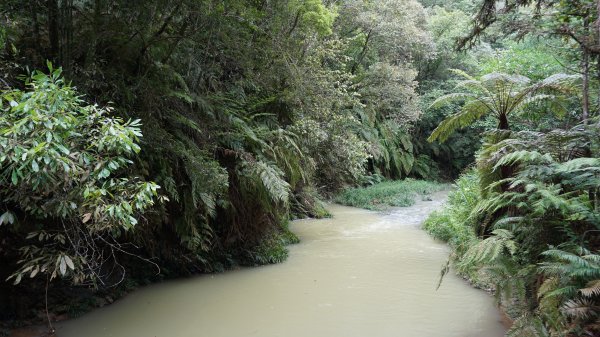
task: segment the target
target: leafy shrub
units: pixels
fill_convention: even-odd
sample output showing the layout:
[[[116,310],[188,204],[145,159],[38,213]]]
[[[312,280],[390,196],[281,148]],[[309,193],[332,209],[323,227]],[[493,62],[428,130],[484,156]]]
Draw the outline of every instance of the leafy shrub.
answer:
[[[9,277],[17,284],[25,277],[32,278],[46,273],[51,280],[59,276],[68,277],[75,283],[91,283],[104,282],[103,265],[114,256],[114,250],[122,250],[116,240],[121,235],[134,229],[138,223],[138,216],[154,204],[159,186],[151,182],[144,182],[129,171],[132,159],[140,150],[138,143],[141,136],[139,120],[125,122],[121,119],[108,116],[112,109],[86,104],[73,88],[63,81],[60,69],[53,69],[49,63],[50,75],[35,71],[27,83],[28,91],[15,89],[4,92],[0,97],[0,193],[1,208],[0,225],[18,234],[27,243],[20,247],[9,244],[2,249],[12,252],[19,248],[21,257],[18,271]],[[106,254],[104,258],[98,258],[99,254]],[[102,252],[107,245],[110,250]]]
[[[423,228],[430,234],[437,239],[447,242],[454,248],[460,251],[469,246],[476,238],[474,227],[474,219],[471,213],[473,209],[481,199],[479,191],[479,180],[476,172],[471,170],[461,176],[454,184],[455,189],[450,192],[447,203],[442,210],[433,212],[424,223]]]

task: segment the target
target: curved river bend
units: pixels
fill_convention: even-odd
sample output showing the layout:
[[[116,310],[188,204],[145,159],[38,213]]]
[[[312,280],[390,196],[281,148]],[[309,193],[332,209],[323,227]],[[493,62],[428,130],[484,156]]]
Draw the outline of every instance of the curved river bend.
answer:
[[[146,287],[109,306],[94,311],[78,319],[57,324],[57,337],[241,337],[249,336],[268,337],[399,337],[501,337],[505,332],[493,299],[484,292],[474,289],[454,275],[447,276],[441,288],[435,292],[440,269],[449,254],[446,246],[433,240],[418,227],[429,212],[440,207],[443,201],[443,194],[435,194],[432,201],[420,201],[415,205],[384,214],[331,204],[334,219],[294,221],[291,228],[301,239],[301,243],[290,247],[290,257],[285,263],[263,267],[242,269],[215,275],[207,275]]]

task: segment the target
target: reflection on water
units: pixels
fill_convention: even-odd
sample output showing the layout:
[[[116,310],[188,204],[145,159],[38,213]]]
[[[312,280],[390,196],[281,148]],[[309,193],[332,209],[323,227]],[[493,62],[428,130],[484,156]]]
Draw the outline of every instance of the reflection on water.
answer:
[[[236,337],[249,336],[272,337],[377,337],[381,336],[432,337],[500,337],[505,333],[493,299],[483,292],[471,288],[462,280],[452,275],[447,276],[441,288],[435,291],[440,268],[449,254],[447,248],[428,237],[418,226],[430,211],[440,206],[443,198],[440,193],[430,201],[421,201],[412,207],[402,208],[387,215],[331,204],[332,219],[295,221],[291,227],[303,242],[290,247],[290,257],[284,264],[244,269],[216,275],[206,275],[144,288],[109,306],[95,311],[81,318],[59,324],[58,337]]]

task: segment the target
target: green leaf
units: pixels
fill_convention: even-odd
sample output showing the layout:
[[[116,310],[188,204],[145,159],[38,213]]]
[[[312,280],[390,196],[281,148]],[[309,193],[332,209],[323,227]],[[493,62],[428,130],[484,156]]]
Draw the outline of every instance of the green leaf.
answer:
[[[12,171],[11,180],[13,185],[17,185],[18,184],[18,180],[17,171],[16,169]]]
[[[31,278],[35,277],[38,274],[40,270],[39,264],[37,267],[36,265],[36,268],[31,272],[30,277]]]
[[[3,223],[10,224],[14,224],[15,220],[15,218],[14,214],[10,211],[6,211],[5,213],[0,216],[0,225],[5,224]]]

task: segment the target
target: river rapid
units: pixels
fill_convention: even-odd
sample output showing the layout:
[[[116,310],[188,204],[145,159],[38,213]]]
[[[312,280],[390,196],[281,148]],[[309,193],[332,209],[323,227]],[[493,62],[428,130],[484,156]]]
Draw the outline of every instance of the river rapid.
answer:
[[[294,221],[291,230],[299,236],[301,243],[289,247],[289,258],[285,263],[255,268],[245,268],[220,274],[206,275],[154,285],[138,290],[113,304],[73,320],[57,323],[58,337],[283,337],[502,337],[505,331],[493,298],[484,292],[471,287],[463,280],[453,275],[447,275],[440,289],[436,291],[440,270],[450,251],[445,245],[430,238],[419,226],[431,211],[440,208],[445,199],[445,193],[435,193],[429,201],[419,201],[411,207],[399,208],[386,214],[330,204],[332,219]]]

